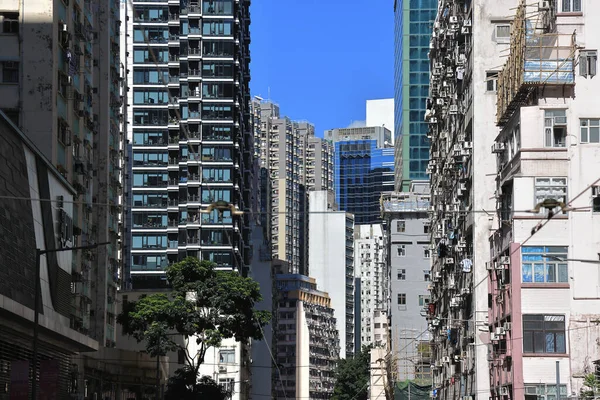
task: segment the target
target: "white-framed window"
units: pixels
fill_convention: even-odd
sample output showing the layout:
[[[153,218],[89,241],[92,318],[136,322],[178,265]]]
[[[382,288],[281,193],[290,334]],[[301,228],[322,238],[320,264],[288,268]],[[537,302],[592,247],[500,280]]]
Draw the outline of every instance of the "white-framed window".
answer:
[[[405,280],[406,278],[406,269],[398,269],[397,275],[397,279],[400,280]]]
[[[600,143],[600,119],[589,119],[580,119],[580,143]]]
[[[500,23],[495,25],[495,39],[497,43],[509,43],[510,41],[511,25],[508,23]]]
[[[553,315],[523,314],[523,353],[553,353],[564,354],[567,352],[566,347],[565,315]]]
[[[0,33],[7,34],[19,34],[19,14],[14,12],[0,12]]]
[[[556,383],[540,384],[532,383],[534,384],[525,384],[525,399],[529,399],[531,398],[535,399],[556,400]],[[559,399],[568,399],[567,385],[562,383],[559,387],[560,392]]]
[[[570,12],[582,12],[582,0],[560,0],[561,8],[560,6],[560,11],[565,13]]]
[[[234,391],[234,378],[220,378],[219,381],[219,385],[225,389],[225,391],[229,393],[233,393]]]
[[[427,281],[431,281],[431,271],[429,270],[425,270],[423,271],[424,275],[424,281],[429,282]]]
[[[397,246],[397,255],[400,257],[405,257],[406,255],[406,245],[402,244]]]
[[[407,223],[403,220],[399,220],[397,221],[396,222],[396,232],[405,232],[406,224]]]
[[[219,351],[219,363],[227,364],[231,364],[235,363],[235,350],[231,349],[225,349]]]
[[[567,177],[541,177],[535,178],[534,189],[534,207],[543,202],[544,200],[549,199],[557,200],[566,204],[567,200]],[[547,213],[547,209],[540,208],[539,212],[542,214]]]
[[[581,50],[579,57],[579,72],[581,76],[586,77],[594,77],[597,73],[597,50]]]
[[[544,127],[544,147],[552,147],[561,148],[566,146],[567,126],[566,110],[545,110]]]
[[[430,301],[430,296],[428,295],[419,295],[418,298],[418,302],[420,307],[424,307],[428,305]]]
[[[487,71],[486,74],[486,91],[489,92],[496,92],[497,90],[498,76],[498,71]]]
[[[521,250],[522,256],[522,283],[568,283],[568,264],[566,261],[568,252],[568,248],[564,246],[523,246]]]

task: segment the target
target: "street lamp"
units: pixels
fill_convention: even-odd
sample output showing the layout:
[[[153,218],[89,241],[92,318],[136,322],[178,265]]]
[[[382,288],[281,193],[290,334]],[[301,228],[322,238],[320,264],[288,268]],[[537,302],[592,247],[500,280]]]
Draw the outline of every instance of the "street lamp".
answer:
[[[55,253],[67,251],[96,249],[95,248],[104,245],[111,244],[111,242],[104,242],[90,245],[70,247],[66,248],[50,249],[46,249],[42,250],[37,247],[36,252],[35,288],[34,299],[34,323],[33,346],[32,386],[32,400],[36,400],[37,396],[37,365],[39,326],[39,299],[41,288],[40,278],[41,260],[41,256],[50,253]]]

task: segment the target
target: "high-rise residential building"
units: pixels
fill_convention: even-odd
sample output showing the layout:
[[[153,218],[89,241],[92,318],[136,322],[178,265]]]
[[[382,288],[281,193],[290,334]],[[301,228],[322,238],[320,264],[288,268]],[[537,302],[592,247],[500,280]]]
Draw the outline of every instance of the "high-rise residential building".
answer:
[[[429,143],[426,136],[428,129],[427,123],[423,121],[429,90],[429,47],[433,23],[436,16],[438,0],[401,1],[394,0],[394,91],[395,159],[396,167],[395,190],[400,191],[407,191],[410,187],[410,180],[428,180],[426,170],[429,159]]]
[[[354,214],[356,225],[379,223],[381,219],[379,200],[382,192],[393,190],[394,182],[394,150],[391,143],[391,134],[387,128],[381,126],[371,127],[334,129],[325,131],[325,138],[334,144],[334,176],[335,200],[339,209]]]
[[[371,225],[360,225],[355,227],[354,242],[354,269],[356,279],[360,281],[360,286],[356,288],[357,308],[358,312],[355,316],[355,325],[359,327],[355,339],[359,349],[365,346],[373,345],[385,347],[387,343],[387,319],[383,322],[374,316],[388,315],[387,299],[384,295],[384,289],[388,284],[388,278],[386,274],[384,254],[384,239],[381,223]]]
[[[384,288],[388,294],[390,323],[389,330],[391,337],[392,365],[396,365],[397,381],[411,381],[423,385],[431,385],[431,363],[430,338],[426,317],[430,301],[429,286],[431,281],[430,262],[431,251],[429,238],[430,224],[428,216],[430,201],[428,184],[414,181],[411,185],[409,192],[394,192],[382,194],[381,202],[384,219],[385,263],[388,275]]]
[[[394,101],[393,97],[388,99],[382,99],[366,100],[366,126],[382,126],[390,130],[392,141],[395,137],[394,114]]]
[[[232,205],[239,211],[247,211],[252,203],[253,159],[254,148],[250,114],[249,77],[249,1],[219,0],[188,2],[159,1],[150,3],[134,0],[127,4],[126,44],[129,88],[127,101],[128,133],[132,145],[131,198],[131,260],[128,281],[133,289],[166,287],[164,267],[189,255],[216,263],[218,268],[233,269],[245,274],[250,263],[249,238],[249,214],[235,215],[229,210],[207,214],[199,212],[215,202],[223,201]]]
[[[318,283],[320,288],[329,294],[339,335],[340,347],[339,357],[344,358],[354,355],[355,346],[355,289],[354,256],[354,218],[352,214],[336,210],[332,191],[314,191],[309,193],[309,211],[310,209],[308,250],[309,258],[309,270],[311,275]]]
[[[118,279],[120,250],[119,235],[122,153],[123,137],[120,133],[121,103],[121,90],[119,48],[119,2],[115,0],[105,2],[85,1],[41,1],[30,3],[8,0],[0,5],[0,47],[2,54],[0,81],[0,106],[43,153],[77,191],[72,210],[74,246],[96,243],[110,243],[88,251],[74,251],[68,280],[72,280],[74,293],[65,295],[72,305],[68,309],[68,317],[72,328],[97,340],[101,345],[111,347],[115,344],[115,317],[114,304]]]
[[[20,384],[25,391],[24,398],[28,398],[34,355],[34,314],[36,291],[40,294],[38,303],[39,319],[39,334],[37,342],[37,372],[40,378],[38,394],[43,395],[42,381],[51,374],[57,384],[55,397],[66,398],[77,394],[69,375],[72,371],[72,356],[78,352],[98,351],[99,343],[80,331],[71,323],[72,289],[75,285],[78,293],[86,283],[72,280],[73,251],[51,252],[55,249],[72,246],[74,242],[73,230],[74,200],[76,189],[4,113],[0,112],[0,157],[4,162],[0,174],[0,258],[2,262],[0,270],[0,356],[2,368],[0,382],[6,395],[15,395]],[[51,251],[40,256],[36,264],[36,248],[42,251]],[[39,267],[39,284],[35,279]]]
[[[435,244],[430,323],[434,336],[434,381],[439,399],[455,399],[463,395],[500,399],[578,397],[587,374],[594,371],[593,360],[598,358],[598,328],[588,322],[599,318],[597,251],[598,239],[598,182],[596,144],[600,142],[597,103],[597,51],[600,42],[596,20],[600,15],[600,5],[593,1],[546,1],[534,4],[516,0],[509,2],[472,1],[467,8],[442,0],[435,28],[436,41],[432,44],[432,99],[429,117],[432,139],[432,238]],[[441,32],[456,31],[454,38]]]
[[[275,265],[275,284],[273,322],[274,331],[273,346],[277,367],[273,369],[272,394],[267,393],[263,395],[279,400],[284,399],[320,399],[329,398],[333,395],[335,367],[338,359],[340,348],[334,313],[329,295],[318,289],[318,282],[313,278],[302,275],[284,273],[289,267],[284,264]],[[263,394],[259,386],[253,389]]]
[[[255,153],[260,160],[261,192],[261,212],[265,215],[263,222],[266,236],[270,238],[272,258],[288,261],[294,272],[306,273],[308,264],[308,207],[308,192],[314,190],[331,190],[333,181],[332,145],[323,140],[314,136],[314,125],[304,121],[294,121],[280,115],[279,106],[272,102],[255,98],[253,105],[255,145]]]

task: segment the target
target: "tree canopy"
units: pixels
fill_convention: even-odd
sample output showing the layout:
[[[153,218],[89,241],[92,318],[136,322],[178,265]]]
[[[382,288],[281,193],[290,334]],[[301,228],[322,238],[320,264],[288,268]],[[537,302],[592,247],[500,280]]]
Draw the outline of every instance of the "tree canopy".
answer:
[[[166,268],[166,275],[172,289],[169,293],[158,293],[141,297],[138,301],[124,304],[122,312],[117,316],[117,322],[122,325],[125,334],[132,336],[139,342],[145,342],[146,350],[153,357],[166,355],[170,351],[180,350],[186,357],[187,369],[178,372],[176,382],[197,378],[200,366],[204,361],[207,350],[211,347],[218,347],[223,339],[234,338],[239,342],[247,343],[249,339],[262,339],[262,328],[270,319],[270,311],[255,311],[255,304],[262,300],[258,283],[250,278],[245,278],[235,272],[216,270],[213,263],[189,257]],[[198,351],[190,351],[190,341],[195,341]]]
[[[368,400],[368,383],[370,379],[370,353],[371,347],[363,347],[362,351],[351,358],[343,359],[338,362],[335,375],[336,381],[334,388],[333,400]]]

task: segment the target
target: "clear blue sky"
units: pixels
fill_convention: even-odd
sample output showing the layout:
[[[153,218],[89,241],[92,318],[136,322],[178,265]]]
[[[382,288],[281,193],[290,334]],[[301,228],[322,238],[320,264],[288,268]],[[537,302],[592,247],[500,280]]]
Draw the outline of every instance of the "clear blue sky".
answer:
[[[345,127],[353,120],[365,120],[365,103],[366,99],[393,98],[393,0],[253,0],[251,4],[251,84],[252,94],[268,99],[269,87],[271,100],[279,104],[282,113],[293,119],[306,119],[315,124],[317,136],[322,136],[325,129]]]

